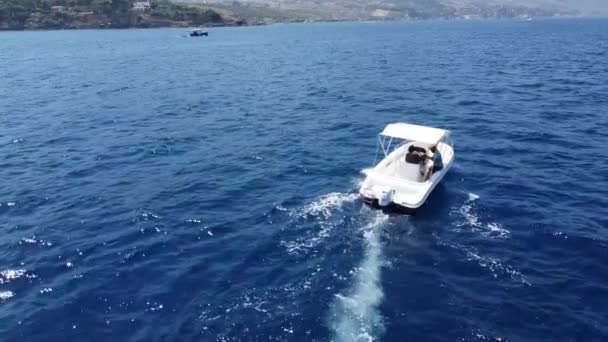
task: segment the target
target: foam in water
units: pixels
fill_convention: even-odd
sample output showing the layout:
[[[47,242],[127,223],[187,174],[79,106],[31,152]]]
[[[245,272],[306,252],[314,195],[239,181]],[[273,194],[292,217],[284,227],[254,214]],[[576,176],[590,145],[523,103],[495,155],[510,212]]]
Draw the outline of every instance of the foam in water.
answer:
[[[486,237],[504,239],[509,238],[511,233],[500,224],[495,222],[485,223],[482,222],[476,212],[474,202],[480,197],[477,195],[469,192],[468,198],[462,206],[458,209],[458,213],[464,218],[464,222],[457,224],[458,228],[465,226],[470,227],[472,232],[477,232]]]
[[[514,267],[501,261],[497,258],[489,256],[482,255],[476,248],[442,240],[438,240],[439,244],[455,249],[466,255],[466,260],[476,262],[481,267],[489,271],[493,278],[498,279],[510,278],[511,280],[516,281],[528,286],[532,285],[521,272]]]
[[[525,278],[523,274],[511,266],[503,264],[500,260],[492,257],[486,256],[482,256],[474,250],[469,248],[465,248],[468,260],[475,261],[483,268],[488,269],[491,273],[494,278],[498,278],[500,274],[501,275],[507,275],[513,280],[518,281],[525,285],[531,286],[531,283]]]
[[[41,294],[48,293],[52,292],[53,290],[53,289],[49,287],[46,287],[44,288],[39,291]]]
[[[45,246],[49,247],[53,245],[53,243],[51,242],[45,241],[41,239],[37,240],[35,235],[30,238],[22,238],[19,243],[22,244],[37,244],[41,246]]]
[[[288,253],[293,254],[297,254],[301,252],[305,252],[315,247],[330,236],[333,229],[336,223],[327,221],[336,210],[341,208],[347,203],[353,202],[358,198],[357,194],[351,193],[341,193],[335,192],[323,196],[299,210],[292,211],[289,215],[295,218],[305,218],[311,216],[319,220],[321,229],[311,236],[307,236],[293,241],[282,241],[281,244],[286,248]]]
[[[352,287],[348,291],[348,295],[337,294],[330,313],[330,325],[333,331],[333,341],[340,342],[360,342],[377,340],[384,331],[383,320],[378,308],[383,299],[384,295],[381,285],[381,268],[383,264],[382,253],[382,247],[380,237],[382,224],[387,220],[388,216],[380,215],[369,224],[363,228],[365,241],[365,256],[357,270]]]
[[[0,284],[7,283],[11,281],[19,278],[23,276],[26,272],[26,270],[22,269],[9,269],[1,271],[0,272]]]
[[[466,201],[471,202],[472,202],[478,199],[479,199],[479,195],[472,193],[468,193],[468,200]]]
[[[0,291],[0,302],[3,302],[11,298],[15,295],[14,292],[10,291]]]
[[[345,203],[352,202],[358,198],[357,194],[353,193],[343,193],[336,192],[321,196],[320,198],[304,207],[301,211],[292,212],[292,216],[300,217],[309,216],[320,216],[326,218],[330,217],[333,209],[341,208]]]

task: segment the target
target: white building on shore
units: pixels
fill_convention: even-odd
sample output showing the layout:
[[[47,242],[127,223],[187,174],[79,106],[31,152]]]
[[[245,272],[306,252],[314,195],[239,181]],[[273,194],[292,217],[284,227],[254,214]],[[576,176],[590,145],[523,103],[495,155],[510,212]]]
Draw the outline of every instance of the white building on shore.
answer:
[[[132,10],[138,12],[146,12],[150,10],[151,8],[150,2],[148,1],[138,1],[133,3]]]

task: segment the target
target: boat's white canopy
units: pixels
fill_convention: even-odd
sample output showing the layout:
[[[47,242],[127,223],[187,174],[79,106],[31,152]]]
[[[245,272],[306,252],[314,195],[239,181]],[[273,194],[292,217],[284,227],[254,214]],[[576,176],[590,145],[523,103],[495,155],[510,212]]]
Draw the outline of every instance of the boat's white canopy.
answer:
[[[381,135],[407,140],[420,142],[430,144],[435,144],[442,140],[450,131],[431,127],[402,123],[394,123],[386,126]]]

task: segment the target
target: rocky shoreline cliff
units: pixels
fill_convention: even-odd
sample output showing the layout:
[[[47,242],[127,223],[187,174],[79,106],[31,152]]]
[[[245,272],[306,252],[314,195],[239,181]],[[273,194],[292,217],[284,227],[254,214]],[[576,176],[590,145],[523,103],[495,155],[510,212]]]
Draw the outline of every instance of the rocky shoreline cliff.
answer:
[[[227,11],[205,7],[177,4],[161,0],[145,1],[111,0],[0,0],[0,30],[60,29],[126,28],[180,27],[203,26],[236,26],[249,25],[247,21]]]

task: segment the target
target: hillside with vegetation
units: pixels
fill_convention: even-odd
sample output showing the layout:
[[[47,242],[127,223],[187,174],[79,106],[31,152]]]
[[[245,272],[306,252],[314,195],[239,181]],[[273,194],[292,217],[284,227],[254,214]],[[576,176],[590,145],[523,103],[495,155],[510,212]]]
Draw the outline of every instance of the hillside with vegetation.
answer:
[[[271,22],[294,21],[369,20],[408,20],[431,19],[472,19],[495,18],[518,18],[568,16],[582,15],[581,8],[572,2],[568,5],[566,0],[178,0],[193,3],[204,3],[211,6],[227,8],[234,13],[245,17],[253,21]]]
[[[180,27],[197,26],[202,25],[211,26],[246,25],[244,20],[225,11],[217,10],[208,7],[179,4],[173,3],[166,0],[157,0],[136,2],[131,0],[0,0],[0,29],[8,30],[35,29],[109,28],[148,27],[168,27],[173,26]]]
[[[263,24],[278,22],[366,20],[470,19],[493,18],[521,18],[588,15],[608,15],[608,0],[604,6],[593,0],[148,0],[0,0],[0,29],[124,28],[130,27],[205,26],[221,26]]]

